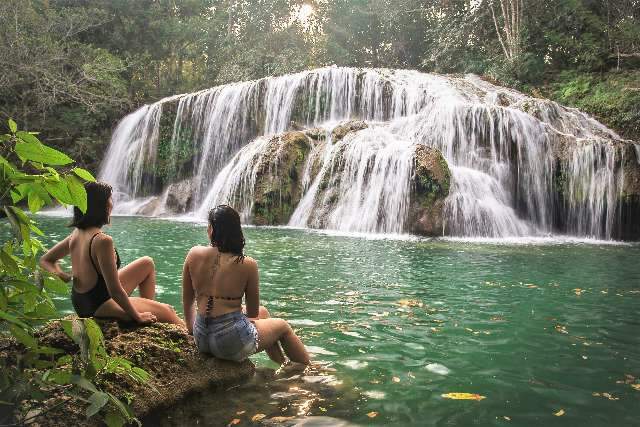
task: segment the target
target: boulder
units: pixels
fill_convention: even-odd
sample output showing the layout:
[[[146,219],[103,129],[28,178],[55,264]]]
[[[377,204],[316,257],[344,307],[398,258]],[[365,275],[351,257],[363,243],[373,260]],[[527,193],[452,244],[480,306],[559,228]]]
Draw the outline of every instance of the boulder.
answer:
[[[257,225],[273,225],[286,224],[302,197],[301,180],[306,157],[312,147],[310,138],[302,132],[296,131],[291,131],[276,136],[271,139],[265,153],[261,158],[258,168],[254,190],[254,201],[252,213],[252,222]]]
[[[171,184],[167,187],[167,191],[165,207],[168,212],[179,214],[189,211],[191,208],[194,189],[193,183],[191,179],[188,179]]]
[[[150,216],[154,216],[160,207],[161,198],[156,196],[152,198],[142,205],[138,207],[134,213],[136,215]]]
[[[407,230],[414,234],[429,236],[439,236],[443,235],[445,225],[443,212],[446,198],[449,194],[451,175],[448,165],[441,152],[434,148],[423,145],[417,145],[415,149],[415,170],[412,180],[412,188],[407,223]]]
[[[368,125],[366,122],[359,120],[349,120],[351,121],[344,122],[340,124],[333,129],[331,133],[331,142],[335,144],[337,142],[344,138],[349,133],[364,129],[368,127]]]
[[[145,383],[140,383],[126,374],[100,372],[95,381],[102,389],[113,394],[123,402],[131,401],[130,406],[135,416],[139,418],[147,416],[156,410],[174,405],[189,394],[210,388],[244,382],[254,375],[255,366],[249,360],[239,363],[221,360],[198,353],[192,337],[184,330],[174,325],[158,323],[142,327],[134,324],[126,324],[107,319],[95,319],[104,334],[106,351],[110,355],[126,359],[149,373],[151,378]],[[34,420],[39,426],[103,425],[99,417],[86,418],[84,414],[87,405],[78,399],[72,399],[62,406],[52,407],[60,400],[54,397],[45,402],[45,408],[40,404],[25,402],[19,412],[23,414],[36,411],[47,411],[47,416]],[[59,349],[70,355],[77,355],[80,349],[65,333],[60,322],[54,321],[41,328],[36,335],[41,346],[48,346]],[[0,349],[0,359],[10,363],[20,351],[20,345],[15,345]]]

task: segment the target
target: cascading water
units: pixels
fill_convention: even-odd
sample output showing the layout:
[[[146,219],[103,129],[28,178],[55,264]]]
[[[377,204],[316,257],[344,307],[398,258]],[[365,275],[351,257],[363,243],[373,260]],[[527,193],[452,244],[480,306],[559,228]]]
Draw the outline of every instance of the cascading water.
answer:
[[[613,132],[581,112],[492,85],[474,76],[456,77],[426,74],[413,71],[328,67],[295,74],[221,86],[191,94],[173,96],[142,108],[123,119],[115,131],[100,176],[132,199],[143,197],[177,179],[190,178],[193,182],[193,210],[200,218],[213,205],[227,201],[237,206],[246,222],[250,222],[255,175],[270,136],[295,128],[323,127],[327,134],[342,120],[355,119],[365,120],[370,127],[352,133],[334,144],[330,138],[310,149],[301,179],[304,192],[288,224],[351,231],[395,233],[406,232],[405,220],[411,191],[410,182],[414,170],[413,153],[417,143],[440,149],[452,172],[451,190],[444,209],[447,234],[462,236],[498,237],[549,234],[561,229],[580,236],[612,238],[616,219],[616,203],[625,183],[620,166],[622,140]],[[181,176],[168,178],[154,174],[159,150],[176,160],[183,147],[186,134],[191,155]],[[635,147],[636,157],[640,159],[640,148]],[[563,197],[557,197],[561,185]],[[185,165],[172,165],[177,170]]]

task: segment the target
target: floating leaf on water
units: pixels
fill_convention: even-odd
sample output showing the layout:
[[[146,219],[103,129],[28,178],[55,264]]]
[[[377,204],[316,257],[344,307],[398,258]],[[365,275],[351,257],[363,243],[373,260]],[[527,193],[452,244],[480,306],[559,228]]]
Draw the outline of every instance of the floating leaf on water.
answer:
[[[631,384],[631,387],[637,391],[640,391],[640,383],[638,384]]]
[[[566,412],[562,409],[561,409],[553,414],[558,417],[560,416],[563,416],[565,413]]]
[[[448,393],[440,395],[444,398],[456,400],[474,400],[479,401],[484,399],[487,397],[474,393],[452,392],[454,393]]]
[[[416,378],[414,374],[411,372],[409,372],[407,373],[408,377],[409,377],[413,379],[415,379]]]
[[[240,423],[241,421],[240,419],[236,418],[232,420],[231,420],[228,425],[230,426],[232,425],[236,425]]]
[[[369,418],[375,418],[378,414],[378,412],[374,411],[370,412],[366,414]]]
[[[246,413],[246,411],[244,410],[243,411],[239,411],[235,413],[238,415],[241,415]]]
[[[511,418],[507,416],[503,416],[504,419],[508,421],[511,421]]]
[[[581,296],[581,295],[583,291],[583,290],[579,288],[577,288],[573,289],[573,290],[577,296]]]
[[[393,378],[392,376],[392,380],[394,383],[398,383],[400,382],[400,378],[396,376],[394,376]]]
[[[266,415],[261,413],[258,413],[253,416],[251,420],[254,422],[257,422],[261,420],[266,417]]]

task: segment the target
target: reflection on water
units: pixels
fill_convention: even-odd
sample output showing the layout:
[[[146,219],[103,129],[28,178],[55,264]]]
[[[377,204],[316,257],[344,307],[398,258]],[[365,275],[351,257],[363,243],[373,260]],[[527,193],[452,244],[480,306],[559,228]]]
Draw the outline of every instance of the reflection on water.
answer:
[[[414,239],[404,240],[373,240],[299,230],[252,227],[245,229],[247,255],[259,260],[262,301],[274,315],[290,320],[320,365],[316,373],[290,378],[273,378],[273,367],[263,354],[252,357],[260,369],[254,383],[222,393],[199,396],[186,407],[172,408],[167,426],[194,419],[187,424],[224,425],[236,419],[248,426],[254,414],[266,415],[260,422],[296,423],[300,421],[335,425],[343,421],[363,425],[569,425],[634,425],[640,417],[640,322],[637,314],[640,301],[640,246],[565,242],[517,244]],[[180,308],[180,273],[185,254],[194,244],[206,244],[206,230],[202,224],[133,218],[116,218],[109,230],[125,263],[141,255],[152,255],[158,271],[158,299]],[[68,234],[64,219],[39,218],[51,244]],[[443,393],[478,393],[487,397],[481,401],[450,400],[442,397]],[[67,298],[57,302],[71,311]],[[9,232],[0,222],[0,233]]]
[[[359,398],[356,388],[351,384],[347,386],[337,379],[335,370],[329,364],[316,362],[303,371],[297,370],[276,370],[264,367],[258,368],[253,379],[247,383],[222,390],[207,392],[191,396],[183,405],[154,415],[144,420],[144,424],[163,426],[163,427],[191,425],[239,425],[257,423],[268,426],[274,425],[283,426],[303,425],[308,426],[354,426],[354,424],[336,417],[348,417]],[[334,417],[323,415],[330,411]]]

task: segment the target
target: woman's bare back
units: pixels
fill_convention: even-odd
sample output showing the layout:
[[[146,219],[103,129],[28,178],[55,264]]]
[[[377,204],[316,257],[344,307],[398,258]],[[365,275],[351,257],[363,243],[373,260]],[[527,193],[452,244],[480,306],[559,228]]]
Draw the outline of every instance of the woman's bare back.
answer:
[[[245,257],[241,262],[237,262],[237,255],[219,252],[217,248],[211,247],[198,246],[191,249],[187,257],[188,270],[196,298],[197,310],[200,314],[214,317],[237,311],[241,309],[242,300],[252,275],[257,268],[255,261],[249,257]],[[210,312],[206,313],[209,296],[213,297],[213,306]]]
[[[90,255],[90,244],[94,235],[100,233],[95,239],[108,238],[106,235],[102,235],[100,230],[96,228],[84,230],[77,229],[72,232],[69,237],[69,247],[74,281],[73,285],[77,292],[82,293],[90,291],[95,285],[98,278],[98,272],[95,267],[97,257],[95,240],[91,248],[91,253],[93,256],[93,264]]]

